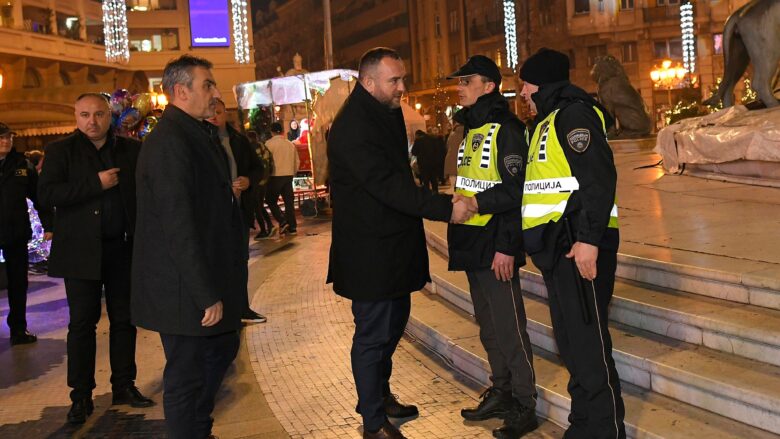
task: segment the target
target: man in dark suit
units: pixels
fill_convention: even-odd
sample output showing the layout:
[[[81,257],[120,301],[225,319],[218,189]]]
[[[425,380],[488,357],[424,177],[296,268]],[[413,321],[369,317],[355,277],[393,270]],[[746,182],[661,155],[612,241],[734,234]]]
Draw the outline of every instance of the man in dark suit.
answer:
[[[96,326],[101,314],[101,297],[104,289],[110,326],[110,360],[114,404],[129,404],[134,407],[150,407],[154,402],[143,396],[134,385],[136,374],[135,354],[136,330],[130,320],[130,276],[135,210],[135,167],[141,144],[134,140],[116,136],[110,130],[111,114],[108,100],[103,95],[90,93],[79,97],[75,103],[76,131],[68,137],[48,145],[39,183],[39,198],[45,208],[55,209],[54,233],[49,263],[49,276],[64,278],[70,318],[67,340],[68,366],[68,384],[72,389],[70,396],[73,403],[67,417],[69,423],[84,423],[93,410],[92,391],[95,387]]]
[[[331,196],[333,200],[333,228],[328,279],[337,294],[350,299],[356,327],[351,354],[353,374],[358,395],[357,411],[363,416],[363,438],[403,438],[403,434],[386,417],[410,417],[418,413],[417,406],[400,404],[390,390],[389,384],[392,368],[392,357],[409,317],[411,292],[421,289],[430,280],[422,217],[437,220],[463,222],[471,216],[463,202],[453,205],[449,196],[433,194],[416,186],[407,158],[407,138],[400,102],[404,87],[405,67],[397,52],[386,47],[369,50],[361,59],[358,83],[334,121],[328,139]]]
[[[166,359],[163,381],[165,422],[173,439],[201,439],[210,437],[215,397],[225,373],[235,357],[239,347],[240,318],[247,300],[248,230],[243,221],[239,202],[233,193],[228,158],[219,140],[217,128],[204,120],[213,116],[220,95],[211,72],[212,63],[202,58],[185,55],[166,64],[161,82],[170,102],[155,130],[146,137],[138,165],[138,215],[132,279],[132,300],[133,322],[137,325],[160,333]]]

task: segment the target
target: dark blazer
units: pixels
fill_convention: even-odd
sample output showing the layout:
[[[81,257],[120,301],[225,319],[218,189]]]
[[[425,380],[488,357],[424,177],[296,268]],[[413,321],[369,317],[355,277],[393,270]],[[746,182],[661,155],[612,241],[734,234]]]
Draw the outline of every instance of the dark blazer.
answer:
[[[333,207],[333,228],[328,279],[337,294],[355,300],[378,300],[394,298],[421,289],[430,278],[422,217],[445,221],[449,220],[452,210],[450,197],[435,195],[415,185],[407,156],[408,146],[403,117],[400,109],[391,110],[379,103],[358,83],[334,120],[328,139],[328,149],[330,184]]]
[[[21,154],[12,149],[2,162],[0,160],[0,246],[10,244],[27,242],[32,237],[32,232],[26,199],[30,197],[44,222],[44,218],[38,203],[37,192],[38,174],[33,165]]]
[[[249,188],[242,193],[240,202],[244,220],[247,228],[251,228],[254,222],[254,207],[252,190],[255,188],[262,177],[263,168],[262,163],[256,153],[254,148],[247,137],[236,130],[228,123],[227,128],[229,135],[230,143],[237,168],[237,175],[247,177],[250,182]]]
[[[248,237],[237,201],[233,198],[227,157],[217,135],[217,128],[207,122],[198,121],[171,104],[167,107],[154,131],[145,138],[137,169],[137,183],[138,213],[133,260],[131,305],[133,323],[138,326],[169,335],[208,336],[236,330],[240,327],[240,315],[247,303],[247,277]],[[200,326],[204,310],[221,300],[223,304],[223,318],[217,325],[207,328]]]
[[[44,208],[54,209],[53,240],[48,266],[48,274],[53,277],[60,277],[97,280],[101,280],[102,256],[101,212],[103,191],[98,175],[104,168],[93,144],[84,134],[77,130],[72,134],[48,145],[38,185],[40,202]],[[107,142],[114,142],[116,167],[120,168],[119,179],[119,188],[125,215],[125,231],[129,241],[132,237],[135,221],[135,170],[141,143],[135,140],[109,134]]]

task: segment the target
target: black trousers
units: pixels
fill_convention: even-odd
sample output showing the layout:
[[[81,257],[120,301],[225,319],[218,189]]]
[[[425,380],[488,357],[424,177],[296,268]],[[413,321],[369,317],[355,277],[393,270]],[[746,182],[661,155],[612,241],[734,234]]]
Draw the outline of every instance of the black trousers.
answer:
[[[264,205],[267,191],[267,185],[260,186],[257,186],[252,190],[255,216],[261,232],[269,232],[272,228],[272,223],[269,214]]]
[[[106,308],[110,323],[109,334],[109,344],[112,388],[117,389],[134,384],[136,377],[135,349],[136,345],[136,328],[131,324],[130,307],[130,280],[132,245],[120,239],[102,242],[102,280],[93,280],[66,278],[65,285],[70,319],[67,338],[68,372],[67,383],[72,389],[70,396],[73,401],[90,397],[95,385],[96,327],[101,315],[101,295],[105,292]]]
[[[438,193],[439,179],[439,175],[433,170],[426,170],[421,172],[420,180],[422,188],[430,188],[433,193]]]
[[[625,412],[619,379],[612,356],[612,343],[608,328],[608,307],[613,293],[616,267],[616,251],[599,251],[597,263],[597,278],[591,282],[576,275],[572,269],[573,260],[565,258],[563,254],[557,259],[551,270],[544,270],[543,274],[548,293],[553,329],[560,355],[570,374],[568,389],[572,399],[569,418],[570,426],[565,435],[566,439],[625,438],[624,416]],[[585,325],[576,283],[582,282],[591,323]]]
[[[266,201],[272,214],[280,226],[287,224],[291,231],[295,231],[297,228],[294,206],[294,199],[292,183],[293,176],[273,176],[269,178],[267,188]],[[278,199],[281,194],[285,207],[285,211],[283,216],[278,204]]]
[[[358,396],[358,411],[362,415],[364,429],[370,431],[378,430],[386,419],[382,398],[390,394],[389,382],[392,372],[392,357],[402,336],[410,315],[411,298],[408,294],[396,299],[373,301],[352,301],[352,311],[356,327],[351,352],[352,369]]]
[[[210,435],[213,422],[212,414],[216,396],[228,368],[235,358],[239,348],[240,340],[238,332],[234,331],[214,336],[192,336],[160,334],[166,360],[163,378],[164,395],[163,400],[165,418],[171,439],[205,439]]]
[[[511,392],[515,399],[526,407],[535,408],[537,395],[535,381],[531,343],[526,329],[527,321],[517,273],[509,282],[499,281],[491,269],[466,271],[469,282],[471,296],[474,307],[475,317],[480,329],[480,339],[486,351],[491,370],[491,379],[494,387]]]
[[[11,335],[22,333],[27,329],[26,314],[26,308],[28,284],[28,250],[26,241],[19,241],[19,242],[0,245],[5,260],[5,264],[8,283],[7,288],[8,292],[9,312],[7,320]]]

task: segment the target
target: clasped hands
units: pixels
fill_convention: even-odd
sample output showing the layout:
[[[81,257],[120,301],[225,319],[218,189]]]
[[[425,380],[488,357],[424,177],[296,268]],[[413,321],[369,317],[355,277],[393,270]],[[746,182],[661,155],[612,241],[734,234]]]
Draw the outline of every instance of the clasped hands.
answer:
[[[452,200],[453,207],[450,223],[461,224],[467,221],[478,212],[478,203],[476,197],[467,197],[457,193],[453,195]]]

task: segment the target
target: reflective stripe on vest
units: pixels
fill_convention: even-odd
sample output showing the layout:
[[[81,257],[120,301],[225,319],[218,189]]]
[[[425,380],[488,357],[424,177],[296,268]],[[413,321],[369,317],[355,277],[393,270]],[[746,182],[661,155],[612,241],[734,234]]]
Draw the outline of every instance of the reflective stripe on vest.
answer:
[[[469,130],[468,134],[461,144],[458,151],[458,166],[455,193],[471,197],[502,182],[498,169],[496,138],[501,125],[496,123],[488,123],[476,129]],[[475,226],[485,226],[492,217],[491,213],[482,215],[475,215],[463,224]]]
[[[564,151],[558,140],[558,136],[555,127],[555,119],[559,110],[555,110],[538,125],[531,140],[522,203],[522,227],[524,231],[545,225],[550,222],[556,222],[562,217],[572,193],[579,189],[579,182],[573,175]],[[618,228],[616,203],[611,210],[608,227]],[[603,113],[595,106],[595,110],[602,122],[602,128],[606,134],[606,125]]]

